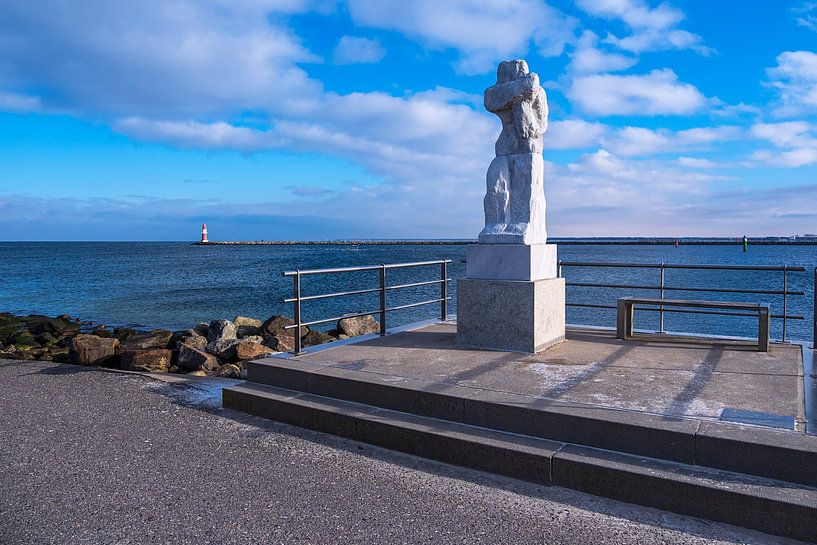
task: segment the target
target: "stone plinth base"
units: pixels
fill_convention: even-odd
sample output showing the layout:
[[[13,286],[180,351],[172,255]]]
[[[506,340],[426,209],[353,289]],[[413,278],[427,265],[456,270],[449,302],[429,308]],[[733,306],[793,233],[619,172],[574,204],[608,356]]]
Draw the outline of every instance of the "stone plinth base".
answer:
[[[534,245],[512,244],[478,244],[466,247],[466,278],[472,279],[532,281],[555,278],[557,274],[557,244],[538,244]]]
[[[484,280],[468,278],[457,280],[457,341],[459,346],[531,353],[536,353],[565,339],[565,282],[563,278],[555,278],[531,281]]]

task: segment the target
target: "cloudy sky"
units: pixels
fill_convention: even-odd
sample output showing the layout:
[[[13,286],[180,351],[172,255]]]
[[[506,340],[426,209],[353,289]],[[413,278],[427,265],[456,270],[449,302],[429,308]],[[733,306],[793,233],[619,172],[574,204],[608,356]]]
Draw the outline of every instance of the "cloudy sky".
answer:
[[[494,82],[497,62],[524,57],[549,94],[550,126],[545,142],[549,234],[556,236],[693,236],[782,235],[817,232],[817,2],[771,0],[574,0],[180,0],[111,1],[107,0],[3,0],[0,4],[0,240],[183,240],[197,238],[200,222],[208,222],[212,239],[474,238],[481,228],[485,174],[501,124],[482,108],[482,91]]]

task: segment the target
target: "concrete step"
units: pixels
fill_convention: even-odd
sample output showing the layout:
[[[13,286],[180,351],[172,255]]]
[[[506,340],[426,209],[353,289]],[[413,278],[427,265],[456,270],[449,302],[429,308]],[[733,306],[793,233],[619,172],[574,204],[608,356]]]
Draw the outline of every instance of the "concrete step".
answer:
[[[403,412],[255,383],[246,382],[223,390],[224,406],[270,419],[444,462],[541,484],[553,484],[619,500],[728,523],[790,538],[817,542],[817,488],[743,474],[576,445]]]
[[[817,436],[742,425],[663,416],[465,387],[437,382],[429,382],[349,369],[303,363],[296,360],[268,359],[248,363],[248,381],[442,420],[624,453],[752,475],[817,487]]]

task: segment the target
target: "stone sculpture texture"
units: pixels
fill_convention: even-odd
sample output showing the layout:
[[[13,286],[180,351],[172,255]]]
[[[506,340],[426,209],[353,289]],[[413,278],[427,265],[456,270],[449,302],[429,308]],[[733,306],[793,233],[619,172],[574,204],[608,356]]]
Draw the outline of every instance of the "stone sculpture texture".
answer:
[[[545,91],[540,85],[538,75],[529,71],[527,63],[523,60],[503,61],[498,67],[496,84],[484,92],[484,107],[502,120],[502,131],[495,145],[496,156],[490,165],[487,174],[487,192],[484,199],[485,227],[479,235],[479,242],[489,244],[545,244],[547,239],[545,218],[546,206],[544,190],[544,166],[542,154],[542,137],[547,128],[548,109]]]

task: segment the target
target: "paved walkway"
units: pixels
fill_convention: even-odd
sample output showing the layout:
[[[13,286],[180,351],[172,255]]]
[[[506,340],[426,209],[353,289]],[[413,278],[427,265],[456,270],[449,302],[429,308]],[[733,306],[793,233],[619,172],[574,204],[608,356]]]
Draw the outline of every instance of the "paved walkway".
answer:
[[[382,543],[601,544],[647,543],[716,544],[724,543],[778,544],[791,542],[731,527],[597,498],[554,487],[540,487],[428,461],[247,416],[221,408],[217,382],[198,382],[203,388],[66,365],[0,360],[0,543],[140,543]]]

